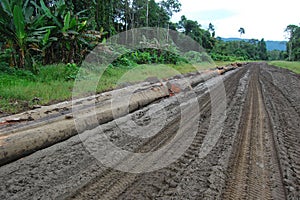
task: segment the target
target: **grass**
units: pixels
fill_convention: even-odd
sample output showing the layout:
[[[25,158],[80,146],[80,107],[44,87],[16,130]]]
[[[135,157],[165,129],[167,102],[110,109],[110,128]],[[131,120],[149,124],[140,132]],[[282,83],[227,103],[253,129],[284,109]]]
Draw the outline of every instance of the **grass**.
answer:
[[[38,75],[35,75],[27,71],[22,71],[18,70],[11,73],[0,73],[0,113],[13,114],[32,108],[34,104],[33,99],[36,97],[40,99],[39,105],[46,105],[61,101],[67,100],[72,98],[72,94],[75,81],[72,80],[75,71],[77,73],[76,68],[60,64],[42,67]],[[178,65],[165,65],[161,64],[145,65],[139,65],[131,67],[115,67],[111,66],[106,69],[99,81],[99,74],[101,74],[101,69],[83,70],[83,75],[79,80],[77,86],[87,95],[96,91],[98,93],[113,89],[119,84],[130,82],[137,82],[142,81],[149,77],[167,78],[179,74],[185,74],[190,72],[209,69],[214,67],[212,64],[204,63],[200,65],[194,66],[186,64]],[[98,74],[94,72],[98,70]]]
[[[271,65],[272,65],[283,68],[288,69],[298,74],[300,74],[300,62],[296,62],[282,61],[272,61],[268,63]]]
[[[35,103],[32,100],[37,96],[40,100],[39,105],[46,105],[71,99],[75,83],[74,78],[75,78],[79,68],[75,66],[59,64],[42,67],[37,75],[32,74],[31,72],[19,70],[9,70],[9,72],[0,72],[0,113],[12,114],[27,110],[33,107]],[[185,64],[175,65],[153,64],[128,66],[118,67],[110,66],[103,73],[103,68],[98,67],[98,68],[85,69],[81,71],[82,76],[76,81],[76,85],[81,91],[80,96],[82,96],[82,90],[84,95],[86,95],[97,92],[98,93],[113,89],[120,84],[122,84],[142,81],[149,77],[157,77],[161,79],[170,77],[179,74],[184,74],[196,71],[202,71],[220,66],[228,65],[233,62],[226,62],[207,63],[203,63],[196,65]],[[268,64],[289,69],[299,74],[300,72],[300,62],[273,61]]]
[[[62,76],[60,75],[65,71],[61,70],[65,67],[61,65],[56,67],[57,74],[53,74],[51,78],[45,76],[50,76],[53,66],[46,67],[38,76],[36,76],[28,72],[24,72],[18,71],[14,73],[4,74],[6,73],[0,73],[0,112],[13,113],[19,112],[26,109],[31,108],[35,103],[31,101],[37,96],[40,100],[39,104],[43,104],[43,105],[68,99],[72,91],[73,85],[73,81],[65,81],[64,79],[60,79],[58,75]]]

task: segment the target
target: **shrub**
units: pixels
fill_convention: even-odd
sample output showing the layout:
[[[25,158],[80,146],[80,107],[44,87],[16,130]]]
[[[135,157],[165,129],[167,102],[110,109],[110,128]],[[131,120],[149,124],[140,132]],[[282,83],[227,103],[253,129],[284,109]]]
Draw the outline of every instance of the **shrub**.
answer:
[[[74,63],[70,64],[72,63],[68,63],[65,68],[64,75],[64,80],[68,81],[73,80],[75,80],[79,71],[79,67]]]

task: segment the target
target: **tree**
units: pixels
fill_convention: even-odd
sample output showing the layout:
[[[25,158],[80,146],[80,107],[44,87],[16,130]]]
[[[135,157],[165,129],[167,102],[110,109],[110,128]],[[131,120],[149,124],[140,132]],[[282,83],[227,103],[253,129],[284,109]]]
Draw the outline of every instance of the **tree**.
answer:
[[[114,10],[115,8],[114,3],[117,3],[113,0],[97,0],[96,3],[96,17],[97,29],[99,30],[102,28],[108,33],[107,36],[108,37],[114,34],[115,34],[114,19],[113,21],[114,15]]]
[[[149,5],[149,26],[152,27],[163,27],[167,28],[167,26],[170,20],[170,17],[166,11],[162,6],[155,2],[155,0],[150,0]]]
[[[202,29],[200,24],[196,21],[191,20],[187,19],[184,15],[181,18],[181,19],[178,24],[178,30],[189,36],[197,42],[204,48],[208,50],[212,49],[215,41],[214,40],[211,36],[209,31],[207,30]]]
[[[240,37],[243,35],[241,34],[245,34],[245,29],[241,27],[240,28],[238,31],[240,33]]]
[[[268,59],[268,55],[266,45],[266,41],[265,43],[264,39],[260,39],[262,40],[258,42],[258,49],[259,55],[259,59],[263,60],[267,60]]]
[[[292,56],[293,48],[293,44],[295,39],[294,35],[295,37],[295,31],[297,30],[298,26],[294,25],[290,24],[292,25],[288,25],[285,30],[285,31],[288,35],[288,39],[289,39],[287,50],[288,50],[288,57],[289,61],[292,61],[293,60]]]
[[[266,44],[264,40],[265,39],[260,40],[260,41],[256,39],[252,39],[245,41],[230,41],[226,42],[221,40],[222,39],[217,39],[216,43],[211,53],[214,58],[214,59],[218,59],[226,61],[245,60],[267,60],[268,58]]]
[[[161,5],[170,17],[170,18],[172,17],[174,12],[176,12],[174,13],[180,12],[181,8],[181,3],[177,0],[165,0],[161,1],[160,5]]]
[[[273,51],[268,51],[268,60],[283,60],[284,58],[284,53],[285,53],[284,51],[276,50],[271,50]]]
[[[215,37],[215,29],[213,24],[211,23],[209,23],[208,31],[210,32],[212,37]]]
[[[146,25],[148,28],[149,24],[149,0],[146,0]]]

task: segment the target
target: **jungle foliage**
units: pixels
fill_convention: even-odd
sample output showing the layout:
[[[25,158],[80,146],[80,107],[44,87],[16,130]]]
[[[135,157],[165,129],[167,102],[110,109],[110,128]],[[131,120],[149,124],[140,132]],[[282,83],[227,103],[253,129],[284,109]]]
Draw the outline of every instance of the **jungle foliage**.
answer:
[[[162,0],[158,2],[154,0],[99,0],[85,1],[73,0],[69,1],[61,0],[1,0],[0,5],[0,65],[20,69],[27,69],[34,73],[39,73],[39,67],[51,64],[64,63],[74,63],[79,66],[85,58],[88,53],[97,45],[104,42],[108,38],[118,33],[140,27],[160,27],[177,31],[189,36],[201,45],[211,56],[215,60],[231,61],[238,60],[266,60],[269,58],[278,58],[283,56],[279,52],[267,53],[265,41],[255,39],[244,41],[239,41],[225,42],[215,37],[216,33],[214,25],[210,23],[207,29],[203,28],[199,22],[188,19],[183,15],[180,21],[176,23],[170,21],[173,14],[180,11],[181,7],[179,0]],[[129,54],[120,58],[137,64],[146,62],[141,60],[145,59],[149,62],[168,63],[178,63],[182,62],[182,58],[166,52],[162,53],[149,50],[140,50],[134,53],[135,57]],[[300,54],[297,50],[299,31],[295,26],[287,28],[291,36],[289,44],[289,59],[295,60],[300,58]],[[245,33],[245,29],[241,27],[238,31],[241,35]],[[117,61],[114,63],[119,63],[122,61]]]
[[[288,33],[288,37],[289,41],[288,40],[287,46],[288,60],[291,61],[300,61],[300,27],[292,24],[293,25],[288,25],[285,31]]]

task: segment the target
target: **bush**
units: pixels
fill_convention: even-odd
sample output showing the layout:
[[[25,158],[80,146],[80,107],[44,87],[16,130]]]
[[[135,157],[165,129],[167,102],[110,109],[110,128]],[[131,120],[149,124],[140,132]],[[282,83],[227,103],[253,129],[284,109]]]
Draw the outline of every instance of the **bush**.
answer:
[[[150,52],[146,51],[142,51],[138,50],[140,51],[132,52],[129,56],[129,58],[133,60],[135,63],[140,64],[150,64],[153,58],[155,59],[154,56],[153,52],[151,56]],[[128,56],[127,54],[126,56]],[[156,56],[157,58],[157,55]]]
[[[120,67],[120,66],[125,67],[132,67],[136,65],[136,62],[135,62],[129,58],[125,56],[122,56],[120,57],[112,63],[113,66]]]
[[[198,52],[192,51],[190,51],[184,54],[185,58],[186,58],[190,61],[188,62],[195,63],[200,63],[202,62],[202,58],[200,53]]]
[[[70,64],[72,63],[68,63],[65,68],[64,75],[64,80],[68,81],[73,80],[75,80],[79,71],[79,67],[74,63]]]
[[[166,64],[176,64],[174,65],[181,63],[187,63],[189,62],[185,59],[187,58],[182,57],[177,54],[175,54],[171,52],[167,51],[163,51],[161,55],[161,56],[163,59],[163,61],[159,63]]]
[[[15,70],[14,69],[14,68],[8,66],[10,65],[6,62],[1,62],[0,60],[0,73],[12,74]]]
[[[0,51],[0,63],[5,63],[8,65],[9,65],[8,63],[10,63],[10,61],[13,51],[12,49],[6,49],[2,51]]]
[[[245,58],[240,56],[241,57],[231,56],[223,55],[216,53],[211,53],[211,58],[215,61],[228,61],[232,62],[237,61],[241,61],[246,60]]]
[[[112,63],[112,65],[117,67],[122,66],[126,66],[133,67],[138,64],[154,64],[152,63],[161,64],[170,64],[187,63],[187,60],[174,53],[171,52],[158,49],[143,49],[133,52],[127,53],[121,56],[116,60]]]

